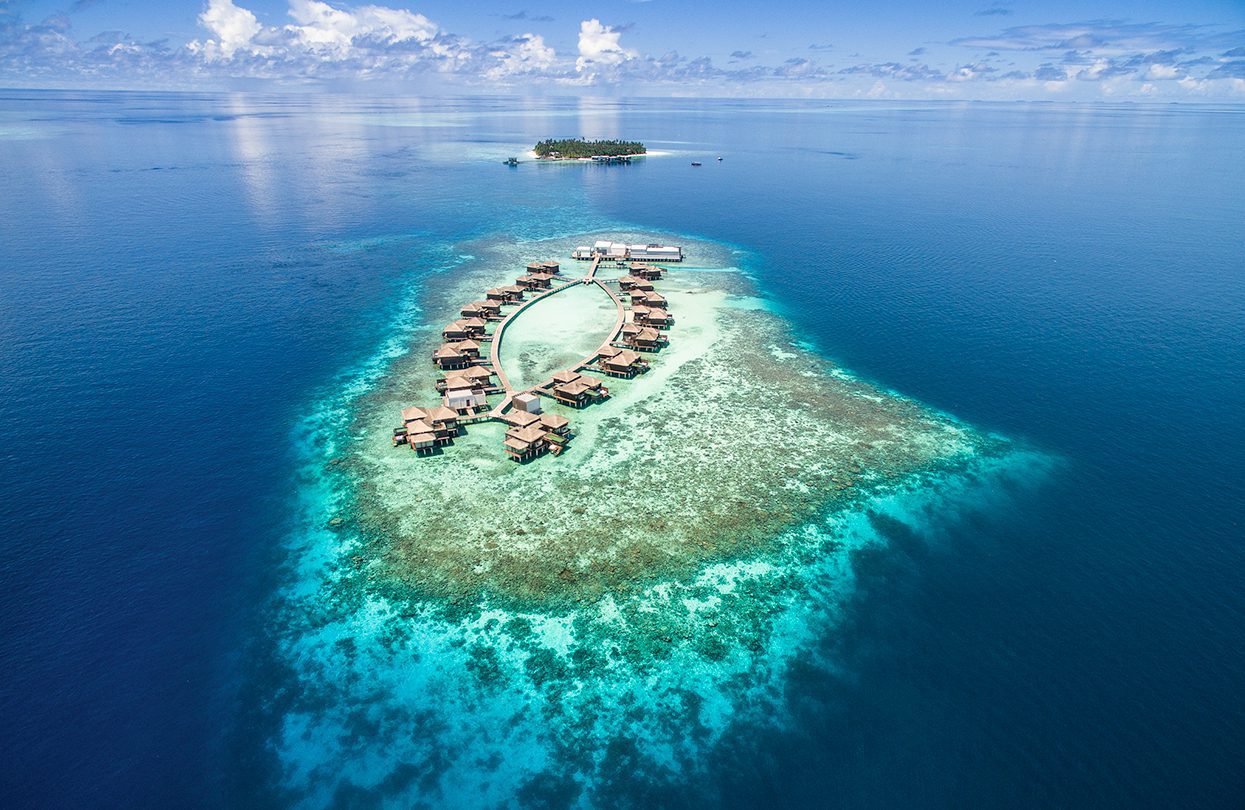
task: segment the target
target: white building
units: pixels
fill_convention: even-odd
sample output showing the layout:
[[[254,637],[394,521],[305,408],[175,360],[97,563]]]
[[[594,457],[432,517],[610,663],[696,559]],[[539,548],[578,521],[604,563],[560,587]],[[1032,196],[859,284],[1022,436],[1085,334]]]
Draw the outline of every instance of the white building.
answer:
[[[537,395],[530,393],[521,393],[514,396],[512,401],[515,408],[522,411],[533,414],[540,414],[542,409],[540,401]]]
[[[682,248],[678,246],[666,246],[655,244],[636,244],[632,245],[604,240],[598,240],[591,247],[579,246],[572,253],[572,258],[580,260],[591,260],[599,257],[606,260],[620,261],[679,262],[683,260]]]
[[[444,404],[449,408],[458,411],[486,406],[487,402],[484,392],[468,388],[457,388],[447,390],[444,397]]]
[[[634,261],[671,262],[680,262],[683,258],[681,246],[666,246],[654,244],[635,244],[627,247],[627,259]]]

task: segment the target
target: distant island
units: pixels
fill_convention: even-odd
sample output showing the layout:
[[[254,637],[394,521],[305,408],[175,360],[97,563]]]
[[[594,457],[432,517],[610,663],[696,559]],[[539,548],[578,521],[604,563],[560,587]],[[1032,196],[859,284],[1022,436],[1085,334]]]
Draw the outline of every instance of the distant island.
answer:
[[[534,151],[538,159],[565,160],[590,159],[596,157],[630,157],[647,154],[644,143],[618,140],[602,140],[590,141],[582,139],[548,139],[535,144]]]

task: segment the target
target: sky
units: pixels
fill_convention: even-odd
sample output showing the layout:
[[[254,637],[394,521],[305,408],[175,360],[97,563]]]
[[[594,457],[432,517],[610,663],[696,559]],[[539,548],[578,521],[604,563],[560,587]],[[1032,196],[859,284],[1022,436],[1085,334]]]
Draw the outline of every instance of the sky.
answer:
[[[606,95],[1019,100],[1245,102],[1245,0],[944,0],[745,2],[741,0],[500,0],[352,3],[318,0],[0,0],[0,85],[9,87],[317,91],[437,94]]]

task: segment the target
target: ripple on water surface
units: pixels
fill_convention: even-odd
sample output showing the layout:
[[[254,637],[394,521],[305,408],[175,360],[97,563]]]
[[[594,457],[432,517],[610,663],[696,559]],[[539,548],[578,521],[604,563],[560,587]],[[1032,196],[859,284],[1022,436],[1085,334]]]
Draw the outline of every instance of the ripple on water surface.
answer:
[[[692,777],[729,728],[750,723],[779,724],[785,671],[835,622],[852,584],[851,553],[881,540],[871,517],[882,513],[914,527],[996,490],[993,481],[1034,476],[1043,461],[901,396],[864,384],[798,345],[784,322],[757,302],[744,274],[679,267],[659,285],[677,319],[670,348],[651,358],[653,371],[633,381],[610,381],[612,400],[569,415],[578,434],[568,454],[519,466],[500,453],[500,427],[476,426],[443,455],[425,459],[391,448],[388,435],[399,406],[430,400],[436,328],[415,329],[410,352],[368,376],[365,393],[325,405],[321,435],[308,462],[316,494],[306,501],[308,529],[296,551],[303,563],[282,612],[284,655],[299,680],[276,747],[286,765],[287,786],[311,804],[357,792],[404,803],[616,804],[626,785],[674,786]],[[572,240],[471,245],[476,260],[424,288],[420,304],[437,324],[533,259],[567,255]],[[581,337],[587,348],[557,349],[559,330],[610,322],[612,303],[586,286],[549,316],[516,321],[514,362],[525,380],[565,365],[556,351],[580,357],[600,342],[600,332]],[[728,268],[735,258],[721,245],[691,244],[688,252],[700,262]]]

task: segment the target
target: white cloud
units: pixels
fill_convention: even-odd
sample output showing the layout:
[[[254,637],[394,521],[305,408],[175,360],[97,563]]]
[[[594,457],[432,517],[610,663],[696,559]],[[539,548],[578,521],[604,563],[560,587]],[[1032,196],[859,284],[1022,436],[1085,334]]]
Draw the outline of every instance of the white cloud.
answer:
[[[622,32],[603,24],[596,18],[581,22],[578,43],[579,57],[576,62],[576,69],[582,72],[599,65],[613,66],[638,57],[637,52],[623,47],[620,42]]]
[[[554,49],[546,44],[542,36],[529,33],[525,33],[513,38],[506,47],[494,49],[488,54],[497,62],[485,71],[485,77],[491,80],[499,80],[514,76],[544,74],[554,69],[557,63],[557,55]]]
[[[1155,80],[1161,80],[1176,79],[1182,75],[1182,71],[1174,65],[1154,63],[1149,66],[1145,77],[1146,79]]]
[[[424,16],[407,10],[368,5],[352,11],[315,0],[290,0],[289,13],[295,24],[284,28],[306,48],[329,58],[344,59],[351,56],[358,41],[365,40],[378,45],[389,45],[413,41],[426,44],[438,34],[438,27]]]
[[[189,44],[192,50],[202,49],[205,58],[211,61],[218,59],[230,59],[238,50],[254,50],[253,40],[263,28],[254,14],[250,11],[235,5],[231,0],[209,0],[208,6],[198,17],[198,21],[215,39],[210,38],[201,45],[197,41]]]

